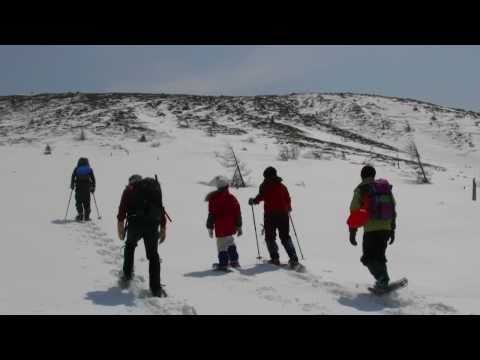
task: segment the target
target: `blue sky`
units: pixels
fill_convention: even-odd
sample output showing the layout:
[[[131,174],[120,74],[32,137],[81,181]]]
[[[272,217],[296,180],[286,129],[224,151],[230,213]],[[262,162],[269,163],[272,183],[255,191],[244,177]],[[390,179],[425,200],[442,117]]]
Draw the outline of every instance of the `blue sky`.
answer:
[[[294,92],[356,92],[413,98],[438,104],[480,111],[480,46],[254,46],[202,46],[0,46],[0,95],[24,94],[52,92],[155,92],[218,95],[241,95],[286,94]]]

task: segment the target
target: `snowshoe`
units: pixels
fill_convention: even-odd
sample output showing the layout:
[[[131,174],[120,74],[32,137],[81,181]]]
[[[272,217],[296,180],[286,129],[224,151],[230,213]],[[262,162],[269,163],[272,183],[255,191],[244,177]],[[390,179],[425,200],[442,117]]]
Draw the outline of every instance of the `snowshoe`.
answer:
[[[281,264],[279,259],[271,259],[266,263],[270,264],[280,266]]]
[[[408,279],[406,278],[402,278],[402,279],[395,281],[389,283],[388,285],[384,286],[380,286],[376,285],[372,287],[368,287],[368,290],[372,293],[378,296],[384,295],[396,290],[400,289],[408,285]]]
[[[131,277],[123,275],[119,278],[118,283],[119,287],[123,289],[125,289],[129,287],[133,277]]]
[[[298,262],[292,263],[289,262],[288,264],[284,263],[282,263],[278,260],[269,260],[264,262],[265,264],[269,264],[277,266],[281,268],[282,268],[298,272],[306,272],[306,267]]]
[[[212,264],[213,271],[219,271],[228,273],[233,271],[229,269],[228,266],[224,266],[217,263]]]
[[[305,266],[301,264],[297,261],[294,261],[290,260],[288,265],[290,269],[299,272],[305,272],[306,270]]]

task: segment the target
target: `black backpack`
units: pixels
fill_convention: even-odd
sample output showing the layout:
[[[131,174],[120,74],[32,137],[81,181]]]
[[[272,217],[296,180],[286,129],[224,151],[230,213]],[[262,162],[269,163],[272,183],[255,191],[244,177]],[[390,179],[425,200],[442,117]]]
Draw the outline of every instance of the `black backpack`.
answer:
[[[157,225],[161,223],[161,220],[164,216],[164,211],[162,199],[162,192],[158,180],[151,178],[145,178],[132,184],[134,191],[134,196],[131,214],[131,219],[137,221],[145,223],[151,223]]]

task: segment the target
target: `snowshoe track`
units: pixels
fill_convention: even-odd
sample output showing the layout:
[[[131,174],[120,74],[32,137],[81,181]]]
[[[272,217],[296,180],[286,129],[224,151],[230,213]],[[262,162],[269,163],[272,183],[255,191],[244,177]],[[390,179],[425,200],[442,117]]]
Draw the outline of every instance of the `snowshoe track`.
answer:
[[[75,237],[81,245],[86,245],[92,243],[98,248],[96,252],[100,255],[104,263],[111,265],[115,268],[110,271],[115,286],[118,286],[117,281],[123,262],[123,253],[122,251],[124,243],[120,243],[110,238],[94,221],[81,223],[75,222],[67,222],[66,225],[69,228],[71,237]],[[146,309],[153,314],[158,315],[196,315],[196,309],[185,300],[176,299],[174,295],[168,292],[168,288],[166,288],[168,298],[158,298],[152,297],[148,286],[148,282],[143,275],[136,275],[130,284],[129,288],[121,290],[130,292],[134,295],[134,299],[135,304]],[[140,259],[135,260],[140,262]]]

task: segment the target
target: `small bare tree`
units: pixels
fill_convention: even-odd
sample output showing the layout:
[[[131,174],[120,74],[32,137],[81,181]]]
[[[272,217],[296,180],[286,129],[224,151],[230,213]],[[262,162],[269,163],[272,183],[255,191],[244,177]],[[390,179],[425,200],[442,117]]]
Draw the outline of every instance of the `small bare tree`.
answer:
[[[408,134],[409,133],[413,130],[412,129],[409,122],[408,121],[407,119],[406,124],[405,130]]]
[[[248,183],[247,177],[251,174],[251,170],[247,168],[246,164],[239,159],[237,157],[232,146],[228,143],[224,152],[222,153],[217,153],[216,155],[219,159],[220,164],[228,169],[233,170],[233,174],[232,178],[231,185],[237,188],[242,187],[246,187]]]
[[[188,119],[189,118],[183,117],[185,118],[179,118],[178,123],[178,127],[181,128],[190,128],[190,123]]]
[[[320,150],[311,150],[304,153],[303,158],[309,159],[322,160],[324,157],[324,155],[322,151]]]
[[[81,132],[78,138],[78,140],[82,141],[86,140],[86,136],[84,131],[85,130],[81,129]]]
[[[48,143],[45,148],[44,153],[46,155],[50,155],[52,151],[50,146],[49,145]]]
[[[419,182],[427,184],[431,183],[427,176],[426,172],[422,163],[418,149],[414,140],[412,138],[408,144],[406,148],[407,153],[411,156],[412,160],[416,162],[417,166],[417,173]]]
[[[278,158],[278,159],[282,161],[294,160],[298,159],[298,158],[300,154],[300,149],[298,146],[294,145],[282,145],[279,151]]]
[[[215,137],[215,131],[213,126],[212,125],[208,127],[206,133],[207,131],[207,136],[211,137]]]
[[[248,143],[253,143],[251,144],[255,143],[255,139],[254,136],[249,136],[245,141]]]

